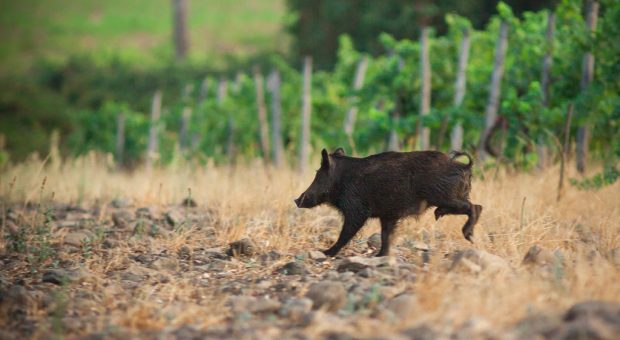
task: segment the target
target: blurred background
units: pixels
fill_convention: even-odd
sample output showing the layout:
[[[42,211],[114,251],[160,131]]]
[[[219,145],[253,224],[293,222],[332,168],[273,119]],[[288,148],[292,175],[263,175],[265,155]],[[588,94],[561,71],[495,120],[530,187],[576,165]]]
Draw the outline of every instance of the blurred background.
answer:
[[[620,112],[620,5],[614,0],[511,1],[475,0],[470,1],[272,0],[137,0],[133,1],[27,0],[1,3],[0,18],[0,165],[22,161],[35,152],[44,157],[52,150],[67,158],[91,152],[109,153],[119,167],[132,168],[140,164],[167,164],[179,159],[225,163],[261,158],[271,163],[305,167],[308,158],[322,148],[345,147],[348,153],[365,154],[386,150],[465,149],[489,161],[498,160],[523,169],[546,166],[574,150],[583,170],[589,158],[611,163],[620,153],[619,130]]]

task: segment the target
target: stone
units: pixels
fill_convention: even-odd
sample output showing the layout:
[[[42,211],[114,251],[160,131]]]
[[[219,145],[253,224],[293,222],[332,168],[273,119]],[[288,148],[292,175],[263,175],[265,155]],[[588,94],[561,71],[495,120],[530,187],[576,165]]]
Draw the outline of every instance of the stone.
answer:
[[[526,317],[517,322],[514,327],[512,333],[514,334],[514,338],[519,339],[528,339],[543,338],[547,339],[552,337],[552,336],[562,324],[560,317],[555,317],[543,314],[534,314]]]
[[[155,270],[160,270],[177,271],[178,269],[178,261],[174,258],[170,258],[162,257],[152,261],[149,265],[149,267]]]
[[[272,250],[262,255],[261,254],[259,258],[261,262],[270,262],[275,261],[281,258],[282,256],[280,253],[274,250]]]
[[[396,258],[391,256],[375,257],[368,258],[364,257],[355,256],[349,257],[342,260],[337,264],[337,271],[342,272],[349,271],[354,273],[370,267],[391,267],[396,265]]]
[[[177,210],[171,210],[165,213],[166,222],[173,227],[178,227],[182,225],[182,224],[186,222],[186,216],[179,211]]]
[[[284,317],[287,317],[295,321],[299,321],[303,319],[312,309],[313,301],[307,298],[291,298],[285,302],[279,311],[279,314]]]
[[[597,318],[607,323],[617,325],[620,329],[620,303],[593,300],[591,301],[586,301],[575,304],[567,311],[564,317],[564,321],[572,321],[583,318]]]
[[[66,234],[64,238],[64,243],[70,245],[78,247],[81,247],[84,243],[88,241],[89,237],[90,236],[86,233],[82,232],[73,232]]]
[[[159,219],[161,216],[161,212],[158,207],[154,206],[149,206],[145,207],[141,207],[137,209],[135,213],[136,217],[136,218],[151,219]]]
[[[347,294],[345,288],[341,283],[333,281],[323,281],[311,284],[305,295],[306,298],[310,299],[313,303],[313,309],[323,309],[332,312],[336,311],[342,307],[347,302]]]
[[[491,272],[509,271],[510,266],[506,260],[498,256],[485,251],[471,248],[451,254],[452,262],[449,268],[450,271],[462,270],[477,273],[483,270]]]
[[[130,222],[134,217],[132,213],[130,211],[126,210],[119,210],[121,211],[117,211],[112,214],[112,220],[114,224],[114,226],[118,228],[123,229],[127,228],[129,226]]]
[[[541,247],[537,245],[533,245],[528,251],[524,257],[522,261],[522,265],[530,266],[534,265],[539,266],[543,266],[547,265],[548,266],[552,265],[556,262],[556,258],[553,252],[547,249]]]
[[[258,314],[261,313],[274,313],[278,311],[281,306],[280,302],[274,299],[263,298],[257,298],[249,296],[235,296],[229,300],[232,312],[236,314],[247,312]]]
[[[131,203],[128,199],[122,198],[118,198],[111,201],[110,204],[113,208],[125,208],[130,206],[131,204]]]
[[[186,245],[182,245],[177,252],[177,256],[181,259],[187,260],[192,258],[192,250]]]
[[[604,322],[603,320],[596,318],[589,318],[585,317],[568,322],[562,325],[553,336],[553,339],[562,340],[587,339],[606,340],[614,340],[618,339],[618,334],[620,334],[620,328],[614,326]]]
[[[305,275],[310,273],[310,271],[301,263],[294,261],[293,261],[286,264],[280,268],[278,270],[279,273],[287,275]]]
[[[76,282],[80,282],[86,280],[89,276],[87,273],[80,269],[69,270],[67,269],[52,269],[54,270],[49,270],[43,273],[42,278],[42,282],[52,283],[58,285],[62,285]]]
[[[313,250],[308,252],[308,258],[313,260],[319,262],[325,261],[327,258],[325,254],[323,252],[315,250]]]
[[[368,238],[367,243],[368,247],[372,249],[380,249],[381,247],[381,234],[379,233],[374,233]]]
[[[612,264],[620,267],[620,248],[615,248],[609,251],[609,259]]]
[[[430,327],[426,325],[420,325],[415,327],[406,329],[401,333],[406,337],[411,340],[433,340],[439,338],[438,333]]]
[[[254,256],[257,252],[257,246],[253,241],[248,238],[244,238],[230,243],[229,246],[228,255],[236,257],[243,256]]]
[[[386,303],[385,308],[394,314],[397,318],[405,318],[408,316],[413,315],[416,310],[418,304],[416,296],[412,294],[406,293],[397,296],[393,298]]]

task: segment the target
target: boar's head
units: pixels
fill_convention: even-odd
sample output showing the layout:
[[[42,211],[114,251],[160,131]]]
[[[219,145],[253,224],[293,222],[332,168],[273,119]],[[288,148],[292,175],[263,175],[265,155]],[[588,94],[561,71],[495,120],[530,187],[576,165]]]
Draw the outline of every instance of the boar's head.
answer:
[[[335,180],[334,171],[334,162],[333,155],[344,155],[344,152],[342,148],[338,148],[333,154],[329,155],[325,149],[322,150],[322,155],[321,166],[317,171],[314,180],[305,192],[304,192],[296,199],[294,201],[298,208],[311,208],[327,202],[329,198],[330,190],[334,184]]]

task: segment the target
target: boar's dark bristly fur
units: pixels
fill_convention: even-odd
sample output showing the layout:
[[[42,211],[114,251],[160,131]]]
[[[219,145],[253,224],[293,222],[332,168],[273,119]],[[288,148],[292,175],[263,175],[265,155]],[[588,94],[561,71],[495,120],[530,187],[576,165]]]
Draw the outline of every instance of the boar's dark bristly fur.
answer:
[[[470,156],[463,152],[454,152],[449,155],[435,151],[405,152],[386,152],[363,158],[348,157],[340,147],[331,155],[323,148],[321,165],[310,187],[294,201],[299,208],[310,208],[326,203],[339,210],[345,219],[339,238],[332,247],[324,251],[326,255],[335,256],[363,226],[368,218],[379,218],[381,223],[382,246],[377,256],[389,255],[390,237],[399,220],[408,216],[418,216],[430,207],[437,207],[434,213],[436,219],[448,214],[457,215],[467,215],[468,219],[462,229],[464,237],[472,243],[473,229],[482,211],[482,206],[473,204],[468,200],[471,187],[471,170],[473,162]],[[469,157],[469,164],[464,164],[454,159],[460,156]]]

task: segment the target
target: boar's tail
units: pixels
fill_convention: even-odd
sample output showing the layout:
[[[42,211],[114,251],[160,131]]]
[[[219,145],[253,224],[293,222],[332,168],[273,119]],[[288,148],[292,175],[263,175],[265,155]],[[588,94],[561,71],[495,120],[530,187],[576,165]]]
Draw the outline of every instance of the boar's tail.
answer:
[[[468,164],[464,164],[467,170],[469,170],[472,168],[473,164],[474,163],[472,158],[467,152],[459,151],[453,151],[449,154],[451,155],[451,159],[454,160],[458,157],[462,156],[466,156],[467,157],[469,161]]]

